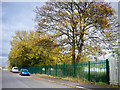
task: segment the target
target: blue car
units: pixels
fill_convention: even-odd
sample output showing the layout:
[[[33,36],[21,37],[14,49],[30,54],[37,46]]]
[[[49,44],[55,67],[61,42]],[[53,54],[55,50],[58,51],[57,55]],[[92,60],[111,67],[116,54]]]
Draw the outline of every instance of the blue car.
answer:
[[[27,69],[21,69],[20,71],[20,75],[23,75],[30,76],[30,75]]]

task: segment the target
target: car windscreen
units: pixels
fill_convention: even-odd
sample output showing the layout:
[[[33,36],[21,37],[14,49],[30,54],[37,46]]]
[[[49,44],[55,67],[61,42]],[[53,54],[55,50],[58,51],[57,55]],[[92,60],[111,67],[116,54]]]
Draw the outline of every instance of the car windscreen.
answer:
[[[15,68],[13,69],[17,69],[19,68]]]
[[[26,69],[22,69],[22,71],[29,71]]]

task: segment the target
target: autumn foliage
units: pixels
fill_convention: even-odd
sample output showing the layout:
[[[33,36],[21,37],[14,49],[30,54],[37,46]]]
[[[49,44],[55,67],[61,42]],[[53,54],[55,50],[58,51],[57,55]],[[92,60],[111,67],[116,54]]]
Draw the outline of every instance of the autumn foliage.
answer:
[[[111,7],[110,3],[104,2],[76,2],[71,2],[47,2],[44,6],[40,7],[37,6],[35,10],[33,11],[37,14],[35,19],[38,24],[36,28],[38,30],[31,32],[16,32],[16,34],[11,42],[12,47],[9,55],[9,59],[12,66],[16,63],[20,66],[22,67],[40,65],[53,65],[57,63],[73,63],[77,62],[78,63],[84,61],[91,60],[91,56],[96,58],[96,61],[98,56],[105,55],[106,53],[105,49],[110,49],[114,47],[116,44],[118,33],[116,28],[117,26],[117,17],[115,16],[115,12],[113,8]]]

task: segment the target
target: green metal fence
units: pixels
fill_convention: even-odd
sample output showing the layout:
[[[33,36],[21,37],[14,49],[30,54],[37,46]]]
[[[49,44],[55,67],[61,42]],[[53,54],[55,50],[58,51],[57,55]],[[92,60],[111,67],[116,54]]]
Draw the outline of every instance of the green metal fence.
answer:
[[[109,64],[108,60],[102,60],[100,61],[91,61],[79,63],[69,64],[54,65],[48,66],[40,66],[26,67],[32,75],[33,74],[45,74],[53,76],[64,77],[69,77],[81,79],[81,80],[86,79],[89,81],[96,82],[104,82],[109,84]]]

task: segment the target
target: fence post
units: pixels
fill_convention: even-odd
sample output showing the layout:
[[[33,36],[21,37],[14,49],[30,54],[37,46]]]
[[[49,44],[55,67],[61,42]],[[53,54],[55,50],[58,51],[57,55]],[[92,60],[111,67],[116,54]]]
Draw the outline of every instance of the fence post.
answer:
[[[57,75],[57,63],[56,65],[56,77]]]
[[[65,77],[65,62],[63,65],[63,77]]]
[[[39,66],[40,74],[42,74],[41,66]]]
[[[41,74],[40,67],[41,66],[37,66],[39,67],[39,74]]]
[[[42,70],[43,66],[41,66],[41,73],[42,75]]]
[[[88,81],[90,81],[90,61],[88,61]]]
[[[76,75],[76,64],[74,62],[74,78]]]
[[[107,82],[109,85],[109,62],[107,58],[106,60],[106,76]]]

